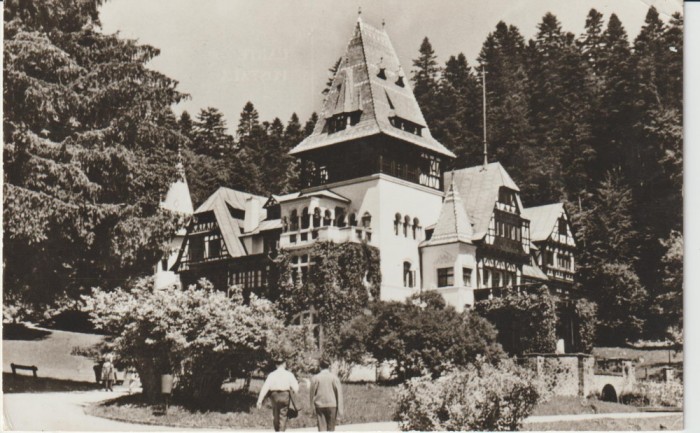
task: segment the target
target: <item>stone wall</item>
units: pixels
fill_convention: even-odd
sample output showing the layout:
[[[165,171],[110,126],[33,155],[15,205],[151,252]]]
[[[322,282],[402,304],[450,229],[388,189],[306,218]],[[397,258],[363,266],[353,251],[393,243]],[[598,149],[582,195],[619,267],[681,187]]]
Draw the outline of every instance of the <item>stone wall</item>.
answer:
[[[552,385],[552,389],[555,395],[564,396],[578,396],[583,397],[587,396],[593,392],[594,360],[593,356],[584,354],[530,354],[524,356],[521,360],[522,364],[530,368],[548,383]]]

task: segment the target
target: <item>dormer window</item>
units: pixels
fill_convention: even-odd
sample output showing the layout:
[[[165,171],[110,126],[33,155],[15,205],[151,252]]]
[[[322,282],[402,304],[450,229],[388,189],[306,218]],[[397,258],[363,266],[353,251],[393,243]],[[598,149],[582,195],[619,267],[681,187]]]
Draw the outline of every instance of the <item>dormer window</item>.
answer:
[[[327,120],[328,128],[328,133],[334,133],[346,129],[347,123],[347,115],[343,113],[344,114],[339,114],[334,116]]]
[[[567,227],[567,222],[562,216],[558,221],[558,231],[560,235],[567,235],[568,232]]]
[[[405,87],[404,80],[403,76],[399,76],[395,84],[400,87]]]
[[[414,123],[401,118],[397,116],[393,116],[389,118],[391,125],[398,129],[408,132],[415,135],[422,136],[422,127]]]
[[[379,72],[376,76],[380,78],[386,80],[385,66],[383,62],[383,56],[380,60],[378,67],[379,67]]]

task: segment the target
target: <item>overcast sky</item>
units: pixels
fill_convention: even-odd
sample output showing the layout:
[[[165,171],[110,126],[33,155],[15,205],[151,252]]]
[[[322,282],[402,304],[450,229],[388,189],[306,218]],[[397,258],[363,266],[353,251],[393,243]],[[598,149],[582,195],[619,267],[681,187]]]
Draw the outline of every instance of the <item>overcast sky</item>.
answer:
[[[303,123],[314,110],[319,110],[328,69],[343,53],[357,19],[358,6],[362,8],[362,19],[378,28],[385,19],[386,28],[405,70],[409,72],[423,36],[428,36],[441,64],[451,55],[463,52],[473,65],[486,36],[500,20],[516,25],[527,39],[532,37],[543,15],[550,10],[558,17],[564,29],[578,34],[582,32],[588,11],[593,7],[604,14],[606,22],[611,13],[616,13],[632,39],[638,34],[649,6],[654,5],[666,20],[673,12],[682,11],[682,0],[448,0],[441,1],[393,0],[357,0],[351,1],[298,0],[109,0],[101,9],[101,19],[104,33],[120,32],[123,37],[133,38],[161,49],[161,54],[148,65],[179,81],[179,89],[192,97],[175,108],[178,113],[184,109],[195,115],[202,107],[213,106],[224,111],[231,132],[235,131],[240,111],[247,100],[252,101],[265,121],[279,116],[285,123],[295,111]]]

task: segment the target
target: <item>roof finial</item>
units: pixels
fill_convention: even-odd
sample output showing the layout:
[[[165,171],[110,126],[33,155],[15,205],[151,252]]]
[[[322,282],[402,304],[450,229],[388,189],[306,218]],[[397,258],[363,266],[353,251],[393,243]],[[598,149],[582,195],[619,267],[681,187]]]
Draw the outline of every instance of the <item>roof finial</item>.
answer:
[[[361,6],[358,6],[358,22],[359,22],[363,21],[361,19],[362,9],[361,11]]]
[[[386,24],[384,17],[382,20],[382,29],[384,29]]]

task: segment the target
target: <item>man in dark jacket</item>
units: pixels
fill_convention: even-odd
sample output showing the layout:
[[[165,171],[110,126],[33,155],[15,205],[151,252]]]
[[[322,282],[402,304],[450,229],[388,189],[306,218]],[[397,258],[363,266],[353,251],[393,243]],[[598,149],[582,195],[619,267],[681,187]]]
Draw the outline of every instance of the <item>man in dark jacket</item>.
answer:
[[[339,378],[329,370],[330,366],[330,362],[326,359],[321,359],[320,364],[321,371],[312,378],[310,389],[310,406],[316,410],[318,431],[334,431],[337,417],[343,417],[343,400],[341,384]]]

